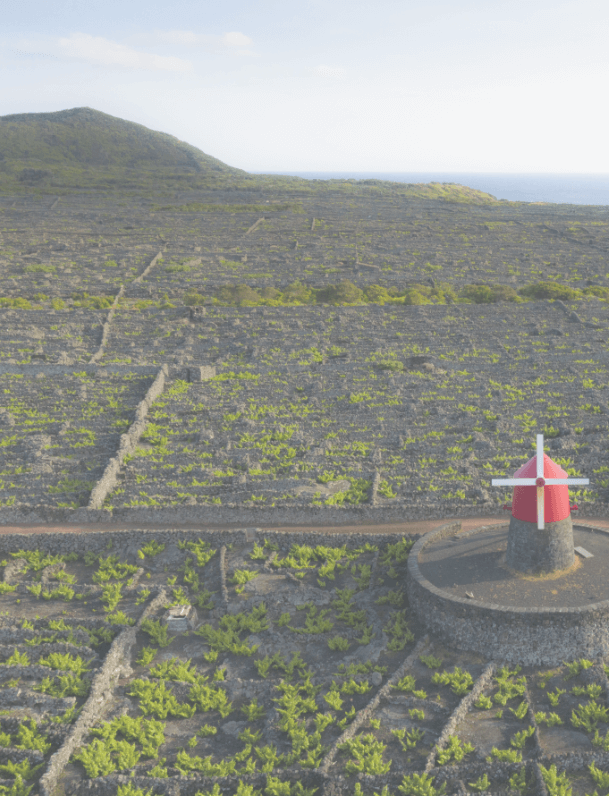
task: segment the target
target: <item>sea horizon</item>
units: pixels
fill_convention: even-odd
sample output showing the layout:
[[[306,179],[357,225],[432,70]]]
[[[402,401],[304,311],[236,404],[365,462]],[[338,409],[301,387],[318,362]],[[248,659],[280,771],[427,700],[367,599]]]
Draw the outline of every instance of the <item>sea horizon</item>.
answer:
[[[605,206],[609,208],[609,174],[510,173],[472,172],[367,172],[259,171],[249,171],[250,174],[261,174],[295,176],[307,179],[353,179],[357,180],[374,179],[410,183],[455,183],[488,193],[497,199],[526,202],[544,202],[562,204]]]

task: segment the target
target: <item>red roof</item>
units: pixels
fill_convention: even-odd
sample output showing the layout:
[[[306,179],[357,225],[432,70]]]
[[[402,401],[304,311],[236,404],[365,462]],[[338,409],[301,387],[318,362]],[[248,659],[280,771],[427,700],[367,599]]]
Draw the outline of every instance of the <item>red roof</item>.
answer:
[[[544,523],[557,522],[570,516],[568,485],[545,485],[544,490]],[[513,491],[512,516],[521,520],[537,523],[537,486],[515,486]],[[544,478],[569,478],[568,474],[546,454],[544,454]],[[514,478],[535,478],[537,474],[537,456],[535,455],[514,473]]]

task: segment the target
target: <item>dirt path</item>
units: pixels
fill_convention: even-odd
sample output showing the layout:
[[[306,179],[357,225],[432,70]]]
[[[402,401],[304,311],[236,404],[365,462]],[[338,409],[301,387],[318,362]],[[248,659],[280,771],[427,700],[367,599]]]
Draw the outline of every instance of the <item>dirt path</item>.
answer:
[[[290,532],[314,532],[324,535],[340,533],[383,533],[424,534],[445,523],[450,521],[450,518],[433,520],[380,524],[375,524],[320,526],[292,526],[263,524],[259,527],[263,530]],[[138,524],[127,524],[46,525],[0,526],[0,534],[21,533],[57,533],[61,532],[82,533],[97,531],[127,530],[144,527],[151,530],[165,530],[176,526],[136,523]],[[483,525],[508,522],[510,515],[506,513],[482,517],[462,518],[462,529],[466,530]],[[211,525],[203,524],[182,525],[183,529],[204,530],[221,530],[240,529],[247,526],[242,523],[238,524]],[[582,518],[582,522],[609,528],[609,519]]]

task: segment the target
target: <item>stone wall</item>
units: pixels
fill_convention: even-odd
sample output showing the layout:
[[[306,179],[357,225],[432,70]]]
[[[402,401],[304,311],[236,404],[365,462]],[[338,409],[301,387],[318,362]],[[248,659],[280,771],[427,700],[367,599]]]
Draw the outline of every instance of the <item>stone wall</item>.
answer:
[[[59,779],[73,752],[78,748],[89,731],[104,715],[107,704],[112,699],[112,693],[118,679],[123,673],[126,665],[130,673],[129,663],[132,648],[136,640],[136,634],[144,620],[155,613],[168,599],[164,589],[159,589],[159,593],[147,606],[134,626],[126,628],[114,639],[106,656],[103,665],[94,677],[89,696],[83,707],[77,720],[71,728],[70,734],[56,753],[52,755],[39,784],[40,796],[52,796]]]
[[[557,665],[564,660],[585,657],[594,659],[609,654],[609,600],[579,608],[563,608],[551,609],[506,607],[454,596],[436,587],[421,574],[417,558],[423,548],[459,530],[462,524],[458,521],[446,524],[419,539],[412,549],[408,560],[407,591],[410,604],[419,619],[428,630],[442,636],[451,644],[460,649],[478,652],[490,658],[528,665]],[[469,531],[470,535],[483,531],[484,527]]]
[[[59,555],[74,553],[81,555],[90,552],[97,555],[106,554],[109,548],[124,561],[153,539],[160,544],[173,545],[183,541],[196,541],[202,537],[213,546],[250,543],[257,540],[268,539],[279,545],[280,549],[289,549],[292,544],[307,545],[316,545],[320,543],[319,535],[314,532],[290,532],[289,536],[283,532],[251,527],[240,530],[218,530],[208,531],[176,529],[142,529],[91,531],[84,534],[47,532],[43,533],[12,533],[0,534],[0,556],[20,550],[38,550]],[[404,533],[382,534],[366,533],[364,529],[359,533],[332,533],[332,546],[378,543],[379,538],[388,543],[395,543],[404,537]]]
[[[165,365],[158,373],[156,378],[137,407],[135,413],[135,420],[126,433],[121,436],[118,452],[115,457],[111,458],[102,476],[91,492],[87,508],[94,510],[101,508],[107,495],[115,486],[118,474],[126,456],[133,453],[146,426],[146,416],[151,405],[163,391],[167,369]]]

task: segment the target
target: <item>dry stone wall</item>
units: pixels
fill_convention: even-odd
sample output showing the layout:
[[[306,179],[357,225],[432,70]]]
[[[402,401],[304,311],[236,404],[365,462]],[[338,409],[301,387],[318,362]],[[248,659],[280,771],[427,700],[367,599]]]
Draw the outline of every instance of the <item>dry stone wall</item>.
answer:
[[[93,510],[101,508],[108,494],[115,486],[119,470],[126,457],[134,451],[146,425],[146,417],[150,406],[159,396],[163,390],[167,369],[165,365],[159,372],[142,400],[138,405],[135,412],[135,421],[121,437],[117,455],[110,460],[102,476],[91,491],[87,508]]]
[[[112,452],[118,447],[121,429],[132,424],[135,405],[154,379],[149,368],[142,373],[107,371],[102,368],[89,366],[86,370],[78,371],[66,366],[15,366],[5,365],[0,372],[3,404],[0,414],[0,471],[2,475],[2,506],[7,510],[19,502],[25,510],[47,507],[60,509],[85,505],[92,488],[103,472]]]
[[[110,326],[114,317],[115,312],[120,300],[124,293],[124,285],[122,285],[113,303],[106,320],[103,325],[102,334],[99,347],[91,359],[89,364],[94,364],[103,356],[104,350],[107,340],[109,334]]]
[[[465,599],[437,587],[425,578],[419,567],[419,555],[425,547],[460,530],[460,521],[454,521],[419,539],[409,556],[407,586],[409,601],[420,621],[432,632],[439,635],[458,648],[471,650],[510,662],[531,665],[551,665],[579,655],[594,659],[604,658],[609,648],[609,604],[606,600],[575,607],[558,606],[554,608],[504,606],[478,599]],[[481,532],[486,529],[482,526],[467,533]]]

